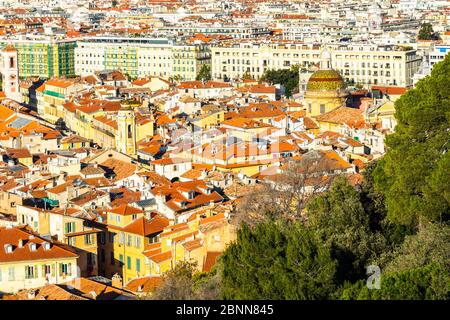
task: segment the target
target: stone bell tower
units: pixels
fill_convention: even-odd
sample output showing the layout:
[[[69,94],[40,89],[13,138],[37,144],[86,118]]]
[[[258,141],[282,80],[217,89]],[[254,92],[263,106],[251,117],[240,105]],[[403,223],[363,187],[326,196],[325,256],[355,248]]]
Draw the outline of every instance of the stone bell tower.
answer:
[[[117,128],[116,145],[116,149],[120,152],[128,155],[134,157],[136,153],[136,126],[135,115],[133,106],[129,104],[123,103],[120,110],[118,111],[117,120]]]
[[[2,76],[3,91],[7,98],[14,100],[18,102],[22,102],[22,96],[19,89],[19,83],[18,60],[18,53],[16,49],[10,43],[1,50],[0,55],[0,72]]]

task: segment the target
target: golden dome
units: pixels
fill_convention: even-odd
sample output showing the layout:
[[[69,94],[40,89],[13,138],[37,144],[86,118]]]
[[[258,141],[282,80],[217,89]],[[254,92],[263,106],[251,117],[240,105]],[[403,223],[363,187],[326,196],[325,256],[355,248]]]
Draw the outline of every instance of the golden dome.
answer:
[[[334,91],[341,90],[345,90],[345,84],[343,79],[340,74],[336,71],[332,69],[324,69],[316,71],[312,74],[308,81],[307,86],[307,91],[311,92]]]

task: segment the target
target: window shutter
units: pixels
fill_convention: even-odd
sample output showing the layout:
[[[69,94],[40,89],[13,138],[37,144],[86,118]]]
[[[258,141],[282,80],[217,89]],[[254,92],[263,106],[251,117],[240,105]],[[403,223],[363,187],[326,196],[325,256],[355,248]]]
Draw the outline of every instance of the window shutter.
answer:
[[[66,223],[65,226],[65,233],[69,233],[69,223]]]
[[[33,271],[34,278],[38,278],[38,276],[39,270],[38,272],[39,268],[38,270],[38,265],[35,265]]]
[[[54,277],[55,275],[55,266],[53,263],[51,266],[51,276]]]
[[[73,274],[71,272],[71,263],[69,263],[67,269],[68,276],[69,275]]]
[[[42,265],[42,277],[45,278],[46,276],[46,265]]]

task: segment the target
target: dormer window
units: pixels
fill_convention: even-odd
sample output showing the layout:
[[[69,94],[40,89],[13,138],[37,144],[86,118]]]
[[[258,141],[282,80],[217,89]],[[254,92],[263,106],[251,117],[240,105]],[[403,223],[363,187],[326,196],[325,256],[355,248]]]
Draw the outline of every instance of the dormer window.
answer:
[[[29,246],[29,250],[32,251],[36,251],[37,247],[35,243],[30,243]]]
[[[4,246],[6,254],[7,253],[12,253],[13,249],[13,246],[10,244],[5,244]]]
[[[51,246],[52,245],[48,242],[44,242],[46,243],[43,243],[43,246],[44,250],[50,250]]]
[[[188,199],[190,200],[194,199],[195,195],[195,191],[192,190],[188,192]]]

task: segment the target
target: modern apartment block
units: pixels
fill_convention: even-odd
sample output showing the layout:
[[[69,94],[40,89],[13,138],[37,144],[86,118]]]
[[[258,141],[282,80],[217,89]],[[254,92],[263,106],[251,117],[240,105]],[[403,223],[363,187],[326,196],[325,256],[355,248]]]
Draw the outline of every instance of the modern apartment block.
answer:
[[[404,47],[392,45],[342,44],[332,44],[327,46],[332,54],[332,68],[340,72],[345,81],[368,85],[374,84],[379,85],[412,86],[412,75],[420,68],[421,57],[417,55],[416,50]],[[256,79],[260,78],[267,69],[288,69],[295,65],[299,65],[306,68],[320,62],[320,53],[324,46],[291,42],[267,43],[234,42],[232,43],[224,43],[211,48],[212,75],[214,79],[230,79],[242,77],[246,72]]]
[[[198,71],[202,64],[209,63],[210,56],[208,46],[201,44],[177,44],[173,40],[162,38],[135,38],[113,37],[91,37],[80,40],[75,51],[75,69],[77,75],[85,75],[90,74],[96,71],[107,70],[120,70],[132,77],[159,76],[164,78],[179,76],[181,80],[194,80]]]
[[[437,63],[445,59],[445,56],[450,53],[450,45],[448,44],[444,44],[442,45],[435,45],[434,49],[429,54],[429,62],[431,66],[433,66]]]
[[[65,76],[69,77],[75,75],[74,60],[74,53],[77,42],[73,39],[66,39],[55,36],[29,35],[10,39],[0,39],[0,46],[10,43],[18,50],[18,55],[19,75],[21,78],[38,76],[43,78],[60,77]]]

